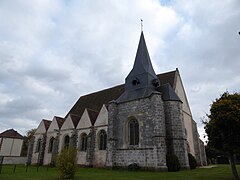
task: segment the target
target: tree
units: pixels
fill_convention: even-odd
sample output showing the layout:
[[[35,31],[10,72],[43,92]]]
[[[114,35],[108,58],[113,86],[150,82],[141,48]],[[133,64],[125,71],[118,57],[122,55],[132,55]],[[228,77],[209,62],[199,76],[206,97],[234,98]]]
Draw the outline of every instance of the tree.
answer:
[[[76,169],[77,153],[77,149],[73,147],[69,147],[61,150],[60,154],[57,156],[56,160],[56,164],[59,170],[60,174],[60,178],[65,179],[73,179],[75,174]]]
[[[205,150],[207,158],[208,164],[215,164],[216,162],[217,156],[222,154],[218,152],[215,148],[209,146],[211,145],[207,144],[205,147]]]
[[[26,130],[26,134],[23,138],[25,139],[23,139],[23,143],[21,152],[21,156],[27,156],[28,146],[29,142],[33,137],[36,130],[37,129],[31,129],[27,131]]]
[[[233,176],[235,180],[240,180],[237,172],[236,165],[234,159],[234,154],[239,153],[240,151],[240,94],[238,93],[230,94],[226,91],[220,98],[215,100],[211,106],[210,110],[209,121],[205,122],[205,130],[208,136],[208,141],[209,139],[208,145],[222,152],[227,153],[231,167]]]

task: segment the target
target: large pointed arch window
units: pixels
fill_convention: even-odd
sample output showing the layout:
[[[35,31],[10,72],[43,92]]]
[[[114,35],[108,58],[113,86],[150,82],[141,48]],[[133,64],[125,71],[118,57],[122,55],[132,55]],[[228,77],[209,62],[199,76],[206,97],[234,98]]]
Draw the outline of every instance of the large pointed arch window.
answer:
[[[64,148],[69,148],[69,145],[70,139],[68,135],[67,134],[64,138]]]
[[[105,130],[101,130],[99,133],[99,150],[106,150],[107,142],[107,135]]]
[[[138,145],[139,143],[139,125],[137,120],[135,119],[131,119],[128,124],[129,130],[129,144],[132,145]]]
[[[51,137],[49,143],[48,152],[51,153],[52,153],[53,149],[54,137]]]
[[[41,139],[39,139],[37,141],[36,148],[36,152],[37,154],[40,150],[41,144]]]
[[[82,133],[80,137],[81,138],[80,141],[81,145],[80,143],[80,150],[82,151],[86,151],[87,149],[87,134],[86,133]]]

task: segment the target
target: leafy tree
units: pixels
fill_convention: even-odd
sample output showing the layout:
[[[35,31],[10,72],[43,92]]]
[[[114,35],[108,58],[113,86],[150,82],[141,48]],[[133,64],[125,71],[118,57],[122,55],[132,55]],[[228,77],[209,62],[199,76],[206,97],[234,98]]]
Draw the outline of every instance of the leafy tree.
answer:
[[[23,139],[23,143],[21,152],[21,156],[27,156],[28,146],[29,142],[33,137],[36,130],[37,129],[31,129],[27,131],[26,130],[26,134],[23,138],[25,139]]]
[[[73,179],[75,174],[76,169],[77,153],[77,149],[73,147],[68,147],[70,148],[65,148],[61,150],[60,154],[57,156],[56,160],[56,164],[60,172],[60,178],[65,179]]]
[[[207,158],[209,164],[215,164],[216,163],[216,159],[218,155],[222,155],[214,148],[209,146],[211,145],[207,144],[205,147],[206,154]]]
[[[209,121],[205,122],[205,130],[208,136],[208,140],[209,140],[208,144],[209,146],[228,154],[229,160],[231,167],[233,176],[235,180],[240,180],[237,172],[236,165],[234,159],[234,154],[240,152],[240,94],[238,93],[230,94],[226,91],[220,98],[215,100],[211,106],[210,110]]]

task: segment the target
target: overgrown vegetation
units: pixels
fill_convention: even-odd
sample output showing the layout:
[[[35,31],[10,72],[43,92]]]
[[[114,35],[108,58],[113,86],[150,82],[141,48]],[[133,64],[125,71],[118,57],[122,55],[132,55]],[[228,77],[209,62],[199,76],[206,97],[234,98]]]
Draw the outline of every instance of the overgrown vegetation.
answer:
[[[59,170],[60,174],[60,178],[65,179],[70,179],[74,178],[75,172],[76,170],[77,152],[76,148],[70,147],[68,148],[64,148],[56,158],[56,163],[57,167]]]
[[[188,156],[190,169],[195,169],[197,166],[197,162],[194,156],[190,153],[188,153]]]
[[[166,156],[168,171],[171,172],[175,172],[180,170],[181,166],[177,156],[173,154],[169,154]]]

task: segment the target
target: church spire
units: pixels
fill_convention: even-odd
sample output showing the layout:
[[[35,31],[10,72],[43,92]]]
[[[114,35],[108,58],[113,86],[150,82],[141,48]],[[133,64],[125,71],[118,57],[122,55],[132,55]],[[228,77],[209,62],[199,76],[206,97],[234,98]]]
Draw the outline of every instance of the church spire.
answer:
[[[146,97],[151,95],[160,84],[160,83],[154,71],[149,55],[144,37],[144,35],[142,31],[141,34],[140,39],[136,55],[134,64],[132,69],[128,76],[126,77],[125,82],[125,91],[118,99],[119,102],[142,98]]]
[[[145,40],[143,32],[141,32],[140,40],[139,43],[137,51],[133,68],[129,74],[128,77],[133,76],[137,76],[135,75],[146,73],[154,77],[155,78],[157,78],[153,68],[152,65],[148,51]]]

